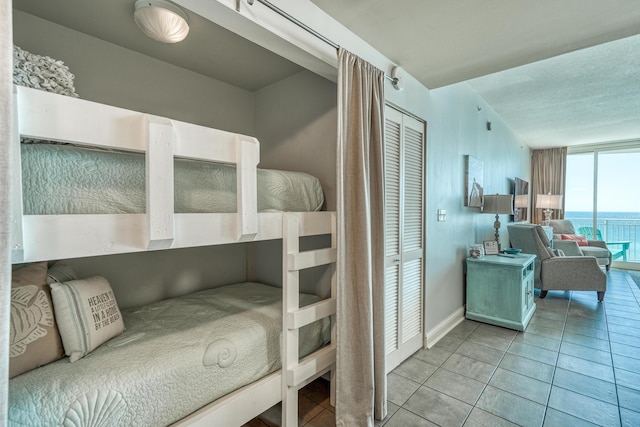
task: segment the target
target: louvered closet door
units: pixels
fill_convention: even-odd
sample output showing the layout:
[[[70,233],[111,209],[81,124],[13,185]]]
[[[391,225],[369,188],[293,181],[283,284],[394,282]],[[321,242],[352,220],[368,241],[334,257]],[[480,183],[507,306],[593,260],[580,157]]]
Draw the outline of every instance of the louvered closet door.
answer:
[[[385,315],[385,330],[387,361],[387,370],[390,371],[423,346],[423,272],[424,206],[424,123],[387,106],[385,110]]]

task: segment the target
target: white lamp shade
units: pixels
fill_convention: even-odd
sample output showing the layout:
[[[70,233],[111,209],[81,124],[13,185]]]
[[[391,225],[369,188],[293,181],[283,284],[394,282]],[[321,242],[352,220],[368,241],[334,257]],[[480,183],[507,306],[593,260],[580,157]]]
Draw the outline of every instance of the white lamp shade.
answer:
[[[524,194],[522,195],[516,195],[514,201],[514,207],[517,208],[524,208],[528,206],[528,195]]]
[[[176,6],[168,2],[160,0],[138,0],[135,4],[134,20],[138,26],[146,35],[155,40],[165,43],[175,43],[184,40],[187,36],[189,32],[189,27],[186,14]]]
[[[545,209],[562,209],[562,203],[563,195],[539,194],[536,197],[536,208]]]
[[[493,195],[485,195],[483,202],[483,213],[502,214],[513,214],[513,195],[504,195],[497,194]]]

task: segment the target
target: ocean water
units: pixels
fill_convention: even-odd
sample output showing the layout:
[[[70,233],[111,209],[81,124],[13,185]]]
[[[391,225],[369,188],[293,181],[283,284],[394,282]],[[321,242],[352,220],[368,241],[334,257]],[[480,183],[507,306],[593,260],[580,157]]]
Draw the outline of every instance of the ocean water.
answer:
[[[604,240],[609,242],[618,241],[631,241],[628,252],[628,261],[640,262],[640,212],[599,212],[597,220],[597,228],[600,232]],[[592,212],[567,211],[565,214],[565,219],[571,220],[576,229],[583,226],[590,227],[593,225]],[[612,250],[620,249],[620,245],[612,245]]]

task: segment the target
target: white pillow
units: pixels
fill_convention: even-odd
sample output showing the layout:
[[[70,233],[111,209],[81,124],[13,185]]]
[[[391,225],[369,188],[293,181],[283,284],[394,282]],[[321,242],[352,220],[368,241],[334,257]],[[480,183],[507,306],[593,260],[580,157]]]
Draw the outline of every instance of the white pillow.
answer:
[[[110,285],[106,279],[100,276],[95,276],[90,278],[50,284],[55,314],[66,355],[70,357],[70,362],[74,362],[80,359],[105,342],[124,331],[124,323],[114,295]]]

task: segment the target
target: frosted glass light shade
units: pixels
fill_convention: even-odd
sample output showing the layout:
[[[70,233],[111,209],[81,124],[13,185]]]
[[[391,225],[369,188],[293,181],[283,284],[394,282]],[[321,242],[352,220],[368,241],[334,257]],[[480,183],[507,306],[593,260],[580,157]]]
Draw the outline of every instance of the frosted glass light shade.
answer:
[[[186,14],[179,8],[168,1],[158,0],[137,0],[135,4],[134,20],[138,26],[146,35],[155,40],[165,43],[175,43],[184,40],[187,36],[189,32],[189,27]]]

